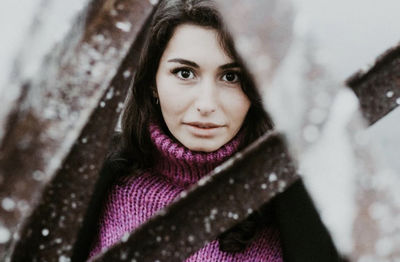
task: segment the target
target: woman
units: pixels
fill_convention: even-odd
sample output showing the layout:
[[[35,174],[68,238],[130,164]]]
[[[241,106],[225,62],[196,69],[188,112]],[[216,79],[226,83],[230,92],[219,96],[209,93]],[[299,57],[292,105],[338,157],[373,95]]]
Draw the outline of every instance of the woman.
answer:
[[[127,232],[131,232],[147,220],[155,213],[169,204],[180,194],[217,166],[272,127],[264,110],[258,93],[234,50],[232,41],[222,24],[219,15],[211,1],[201,0],[173,0],[161,2],[155,13],[153,19],[122,120],[122,132],[116,150],[110,154],[103,168],[113,176],[120,176],[111,187],[100,218],[98,234],[93,243],[90,257],[117,242]],[[255,212],[249,219],[221,235],[218,239],[208,244],[185,261],[282,261],[278,232],[271,223],[265,224],[269,220],[260,213]]]

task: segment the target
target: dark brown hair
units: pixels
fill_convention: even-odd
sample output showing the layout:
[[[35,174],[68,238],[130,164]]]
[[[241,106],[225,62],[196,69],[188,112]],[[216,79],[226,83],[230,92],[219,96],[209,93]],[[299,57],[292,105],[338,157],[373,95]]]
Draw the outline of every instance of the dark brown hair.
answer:
[[[115,167],[113,175],[118,174],[122,175],[135,173],[137,169],[152,167],[152,153],[154,146],[151,141],[148,129],[149,121],[157,118],[167,133],[168,129],[162,118],[161,112],[153,97],[153,93],[156,89],[155,78],[160,59],[177,25],[188,23],[215,29],[218,33],[221,46],[230,57],[240,64],[243,70],[241,84],[243,90],[251,102],[251,106],[246,116],[243,126],[245,136],[243,146],[247,145],[273,127],[270,120],[263,108],[260,96],[251,78],[243,65],[234,48],[233,42],[222,22],[219,14],[213,2],[208,0],[165,0],[160,3],[153,17],[152,23],[144,45],[139,63],[134,79],[134,83],[131,89],[122,118],[122,132],[118,149],[110,154],[105,165]],[[243,250],[254,235],[262,220],[257,212],[247,220],[221,235],[219,239],[221,251],[236,252]]]
[[[162,1],[154,15],[150,30],[145,43],[134,80],[122,119],[122,136],[125,153],[133,158],[138,168],[151,166],[151,153],[153,149],[147,128],[150,120],[155,119],[162,120],[161,112],[159,107],[155,102],[152,94],[155,89],[155,77],[160,59],[176,27],[181,24],[188,23],[212,28],[217,30],[220,40],[221,45],[228,55],[235,59],[240,64],[242,64],[234,49],[232,40],[223,25],[219,15],[212,1],[200,0],[170,0],[166,1]],[[260,97],[248,73],[244,72],[242,75],[242,87],[251,102],[251,106],[244,122],[243,127],[245,130],[245,144],[249,143],[271,128],[271,123],[262,106]],[[161,124],[165,121],[159,121]]]

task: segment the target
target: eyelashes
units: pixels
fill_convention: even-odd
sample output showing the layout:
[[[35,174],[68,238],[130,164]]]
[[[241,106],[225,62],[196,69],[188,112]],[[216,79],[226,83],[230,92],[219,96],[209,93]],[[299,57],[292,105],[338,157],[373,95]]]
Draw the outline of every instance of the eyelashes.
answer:
[[[171,71],[174,75],[180,79],[187,81],[186,80],[194,79],[195,75],[193,71],[189,68],[183,67],[179,68],[176,68]]]
[[[186,67],[179,67],[171,70],[171,73],[175,75],[178,79],[185,81],[192,80],[196,78],[196,74],[193,69]],[[237,70],[228,70],[223,72],[219,78],[220,80],[229,84],[234,84],[241,83],[241,72]]]
[[[221,79],[224,81],[232,83],[236,83],[241,82],[240,72],[230,71],[227,72],[223,74]]]

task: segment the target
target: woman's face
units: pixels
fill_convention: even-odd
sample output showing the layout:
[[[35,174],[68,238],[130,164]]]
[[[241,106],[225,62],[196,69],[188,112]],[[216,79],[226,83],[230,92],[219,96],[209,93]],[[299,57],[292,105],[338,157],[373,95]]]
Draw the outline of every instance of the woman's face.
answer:
[[[231,59],[221,47],[217,37],[217,30],[190,24],[183,24],[176,28],[161,58],[156,75],[156,84],[162,115],[169,130],[175,138],[190,150],[197,151],[211,152],[216,150],[232,139],[240,129],[250,106],[250,101],[241,89],[240,76],[241,70],[237,63]]]

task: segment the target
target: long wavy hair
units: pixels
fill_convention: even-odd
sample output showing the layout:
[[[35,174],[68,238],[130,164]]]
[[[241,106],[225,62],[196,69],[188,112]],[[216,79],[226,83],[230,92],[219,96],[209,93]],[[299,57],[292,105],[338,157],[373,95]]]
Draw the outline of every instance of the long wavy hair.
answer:
[[[160,59],[176,27],[183,24],[193,24],[217,30],[220,44],[224,51],[233,59],[240,64],[243,70],[241,82],[242,89],[252,103],[243,124],[244,136],[243,146],[247,145],[272,128],[272,123],[263,108],[260,96],[249,74],[245,69],[241,60],[235,51],[232,39],[224,25],[213,1],[207,0],[164,0],[159,5],[154,14],[142,51],[138,66],[122,117],[121,134],[117,136],[117,147],[109,153],[104,164],[105,169],[113,173],[110,175],[131,175],[140,172],[134,172],[141,169],[150,168],[153,164],[152,153],[155,148],[151,141],[148,129],[149,121],[157,119],[167,133],[169,131],[163,120],[160,108],[153,97],[153,93],[156,89],[155,78]],[[220,250],[228,252],[238,252],[243,250],[251,240],[260,225],[266,220],[262,218],[262,212],[255,212],[245,221],[219,236]]]

